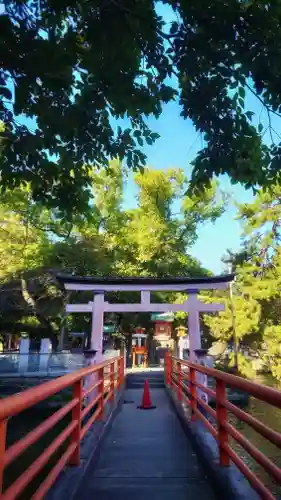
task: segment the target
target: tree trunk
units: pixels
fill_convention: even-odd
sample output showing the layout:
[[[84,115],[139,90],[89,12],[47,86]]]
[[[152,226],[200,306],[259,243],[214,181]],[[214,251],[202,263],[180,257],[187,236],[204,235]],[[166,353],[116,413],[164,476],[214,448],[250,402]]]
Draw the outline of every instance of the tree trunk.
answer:
[[[63,321],[62,323],[59,340],[58,343],[58,350],[61,351],[62,351],[64,346],[65,332],[66,331],[65,326],[65,322]],[[66,318],[67,314],[66,309],[66,305],[68,304],[70,296],[70,291],[68,291],[64,294],[63,305],[62,304],[63,309],[62,314],[63,320]]]
[[[23,276],[21,279],[21,287],[23,299],[24,299],[28,306],[28,307],[32,309],[33,313],[37,318],[39,320],[40,324],[43,328],[46,328],[48,333],[48,337],[51,341],[52,345],[52,350],[56,352],[58,345],[58,339],[55,331],[49,319],[42,315],[38,310],[36,301],[29,292],[28,289],[26,280]]]

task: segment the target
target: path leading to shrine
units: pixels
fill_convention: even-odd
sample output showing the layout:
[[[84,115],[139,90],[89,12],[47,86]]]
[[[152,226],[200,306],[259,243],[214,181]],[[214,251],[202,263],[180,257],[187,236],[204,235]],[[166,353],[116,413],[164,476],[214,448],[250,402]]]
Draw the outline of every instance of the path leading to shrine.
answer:
[[[151,396],[152,402],[157,408],[150,410],[141,410],[136,407],[141,403],[142,391],[135,389],[127,389],[124,394],[124,403],[103,445],[98,462],[89,467],[87,474],[83,481],[82,487],[78,491],[75,500],[83,498],[96,498],[100,500],[142,500],[146,499],[161,500],[172,499],[183,500],[199,498],[206,500],[216,499],[207,480],[190,443],[187,439],[177,416],[171,405],[164,389],[151,389]]]

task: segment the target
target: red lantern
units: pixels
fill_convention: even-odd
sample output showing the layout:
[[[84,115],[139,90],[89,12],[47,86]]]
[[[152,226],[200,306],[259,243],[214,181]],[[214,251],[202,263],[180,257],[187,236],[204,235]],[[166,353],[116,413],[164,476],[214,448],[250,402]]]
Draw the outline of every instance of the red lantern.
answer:
[[[138,326],[135,330],[135,334],[145,334],[145,328],[139,327]]]

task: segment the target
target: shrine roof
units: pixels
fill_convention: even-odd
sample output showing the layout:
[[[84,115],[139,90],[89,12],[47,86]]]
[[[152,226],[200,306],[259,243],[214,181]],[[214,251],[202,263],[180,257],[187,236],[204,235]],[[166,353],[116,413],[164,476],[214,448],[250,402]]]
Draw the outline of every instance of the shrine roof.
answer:
[[[196,277],[164,277],[160,278],[144,277],[103,277],[81,276],[59,273],[57,277],[58,282],[65,285],[65,288],[79,290],[94,290],[98,291],[109,290],[159,290],[163,289],[168,290],[183,290],[200,289],[225,288],[229,282],[234,279],[234,274],[229,274],[216,276]]]

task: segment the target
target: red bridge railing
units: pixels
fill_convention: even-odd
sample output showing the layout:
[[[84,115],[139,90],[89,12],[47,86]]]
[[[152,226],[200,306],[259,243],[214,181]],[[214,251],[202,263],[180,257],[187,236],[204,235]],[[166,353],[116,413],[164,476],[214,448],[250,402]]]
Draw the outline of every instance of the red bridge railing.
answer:
[[[80,442],[97,419],[103,419],[105,406],[108,401],[113,401],[116,389],[120,389],[124,379],[124,360],[121,356],[107,360],[101,364],[80,370],[72,374],[63,376],[2,400],[0,404],[0,500],[12,500],[18,498],[44,467],[59,448],[64,445],[66,447],[57,462],[32,496],[32,500],[42,500],[66,464],[79,465],[80,461]],[[6,449],[7,424],[9,419],[13,417],[69,387],[72,388],[72,397],[70,401],[21,439]],[[5,469],[27,449],[43,436],[71,412],[70,422],[64,429],[18,478],[3,492],[3,483]],[[83,388],[83,381],[87,378],[88,388]]]
[[[183,401],[188,404],[191,410],[191,420],[199,419],[218,442],[220,464],[227,467],[233,461],[261,497],[266,500],[275,500],[275,496],[270,491],[232,448],[229,442],[230,435],[277,483],[281,485],[281,469],[255,446],[228,421],[227,411],[233,413],[237,418],[251,426],[256,432],[281,449],[281,434],[269,428],[263,423],[228,401],[227,396],[226,386],[237,388],[268,404],[281,408],[281,391],[276,390],[215,369],[206,367],[177,358],[171,356],[167,354],[165,366],[166,383],[176,394],[179,401]],[[215,379],[216,389],[214,390],[199,383],[196,376],[197,373],[202,373]],[[197,389],[199,389],[215,399],[216,403],[215,409],[208,405],[199,395]],[[210,416],[210,420],[203,415],[200,406]]]

